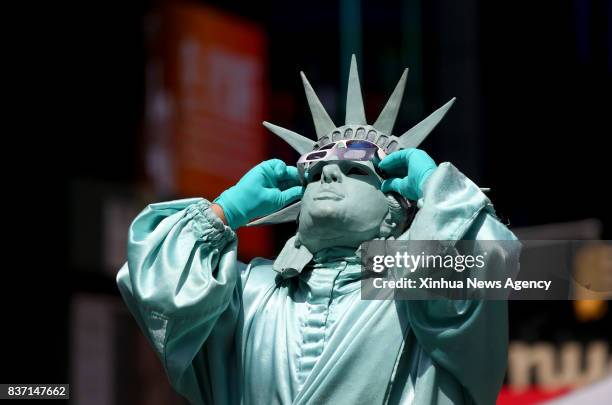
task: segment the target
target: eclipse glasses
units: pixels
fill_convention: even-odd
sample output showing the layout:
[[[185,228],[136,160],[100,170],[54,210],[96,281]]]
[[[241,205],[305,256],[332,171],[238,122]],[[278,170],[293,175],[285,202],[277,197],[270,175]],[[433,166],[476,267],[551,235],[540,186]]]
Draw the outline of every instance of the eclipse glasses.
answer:
[[[317,163],[327,161],[340,161],[344,160],[357,161],[375,161],[374,167],[376,168],[378,162],[386,157],[386,153],[379,147],[375,144],[369,141],[351,139],[353,140],[342,140],[330,143],[314,151],[305,154],[300,157],[297,163],[297,167],[300,178],[304,181],[308,168]]]

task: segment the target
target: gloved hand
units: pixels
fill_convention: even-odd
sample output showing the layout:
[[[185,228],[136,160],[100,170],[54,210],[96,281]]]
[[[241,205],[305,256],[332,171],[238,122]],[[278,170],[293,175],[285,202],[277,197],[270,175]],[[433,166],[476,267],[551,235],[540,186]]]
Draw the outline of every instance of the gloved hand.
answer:
[[[214,202],[222,208],[228,225],[234,230],[246,224],[252,219],[270,214],[299,199],[304,194],[296,167],[288,166],[282,161],[277,158],[260,163],[244,175],[237,184],[223,192]]]
[[[390,177],[381,184],[381,191],[384,193],[391,191],[397,192],[407,199],[416,201],[423,196],[422,189],[422,185],[429,176],[437,167],[436,163],[427,153],[422,150],[414,148],[410,148],[394,152],[387,156],[380,162],[378,167],[386,174]]]

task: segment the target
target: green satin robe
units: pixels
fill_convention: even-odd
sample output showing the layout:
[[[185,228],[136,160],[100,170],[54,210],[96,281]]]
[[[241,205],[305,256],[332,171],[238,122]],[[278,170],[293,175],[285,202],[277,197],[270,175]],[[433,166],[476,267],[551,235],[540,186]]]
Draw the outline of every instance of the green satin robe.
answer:
[[[237,260],[237,241],[234,233],[211,212],[208,200],[187,199],[150,205],[133,222],[129,235],[127,262],[118,273],[117,282],[124,300],[161,360],[173,387],[194,404],[494,404],[506,367],[507,331],[507,309],[504,301],[366,301],[360,299],[360,265],[353,249],[336,248],[319,252],[305,269],[294,277],[285,278],[272,269],[272,261],[257,258],[246,265]],[[442,163],[425,183],[419,211],[403,239],[438,240],[476,239],[487,240],[516,239],[512,233],[496,219],[490,201],[470,180],[449,163]],[[486,253],[500,260],[515,253],[499,249]]]

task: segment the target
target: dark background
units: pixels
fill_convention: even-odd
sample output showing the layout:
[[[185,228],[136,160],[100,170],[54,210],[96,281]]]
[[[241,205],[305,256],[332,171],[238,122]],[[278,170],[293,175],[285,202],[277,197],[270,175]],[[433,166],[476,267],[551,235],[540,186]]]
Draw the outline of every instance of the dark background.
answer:
[[[361,2],[361,49],[359,60],[367,117],[372,120],[380,110],[405,65],[411,68],[408,87],[396,128],[404,131],[455,95],[458,99],[450,113],[422,146],[437,162],[451,161],[480,186],[494,188],[490,196],[501,216],[512,228],[593,218],[601,221],[602,239],[612,239],[610,168],[612,50],[611,1],[463,1],[441,0],[416,2]],[[34,18],[24,10],[16,36],[25,41],[18,55],[32,58],[14,104],[21,111],[16,131],[5,148],[5,163],[18,158],[5,169],[6,237],[14,242],[6,245],[5,294],[8,323],[4,331],[7,362],[2,366],[4,382],[66,382],[69,377],[69,301],[75,291],[117,295],[113,279],[83,272],[69,260],[72,223],[70,186],[76,180],[103,182],[130,187],[144,180],[140,144],[143,128],[145,48],[143,17],[157,5],[153,1],[97,2],[36,11]],[[268,2],[209,1],[204,3],[259,23],[268,36],[269,119],[300,132],[311,132],[312,125],[297,72],[304,69],[312,83],[343,91],[343,74],[349,57],[341,42],[340,25],[341,4],[336,1]],[[515,305],[510,336],[558,339],[560,335],[586,339],[594,334],[610,337],[610,315],[602,321],[580,326],[570,317],[570,302]],[[543,313],[532,328],[515,324],[536,307]],[[270,156],[292,156],[279,142],[270,140]],[[332,117],[344,116],[340,92],[336,111],[329,111]],[[283,228],[277,234],[279,245],[292,229]],[[344,39],[350,44],[356,33],[350,31]],[[415,24],[420,25],[419,35],[412,35]]]

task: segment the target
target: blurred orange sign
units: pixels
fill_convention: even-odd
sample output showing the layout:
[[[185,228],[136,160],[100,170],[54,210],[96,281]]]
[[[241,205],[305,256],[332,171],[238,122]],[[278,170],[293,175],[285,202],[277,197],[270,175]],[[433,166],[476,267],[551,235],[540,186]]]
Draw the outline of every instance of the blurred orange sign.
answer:
[[[233,184],[252,167],[266,158],[266,135],[262,126],[266,102],[265,91],[265,38],[260,29],[252,23],[207,7],[195,5],[175,5],[162,8],[147,19],[146,28],[150,49],[147,67],[147,167],[149,175],[162,193],[180,196],[203,196],[211,200]],[[272,246],[269,229],[248,230],[240,235],[240,255],[246,257],[270,255]]]

